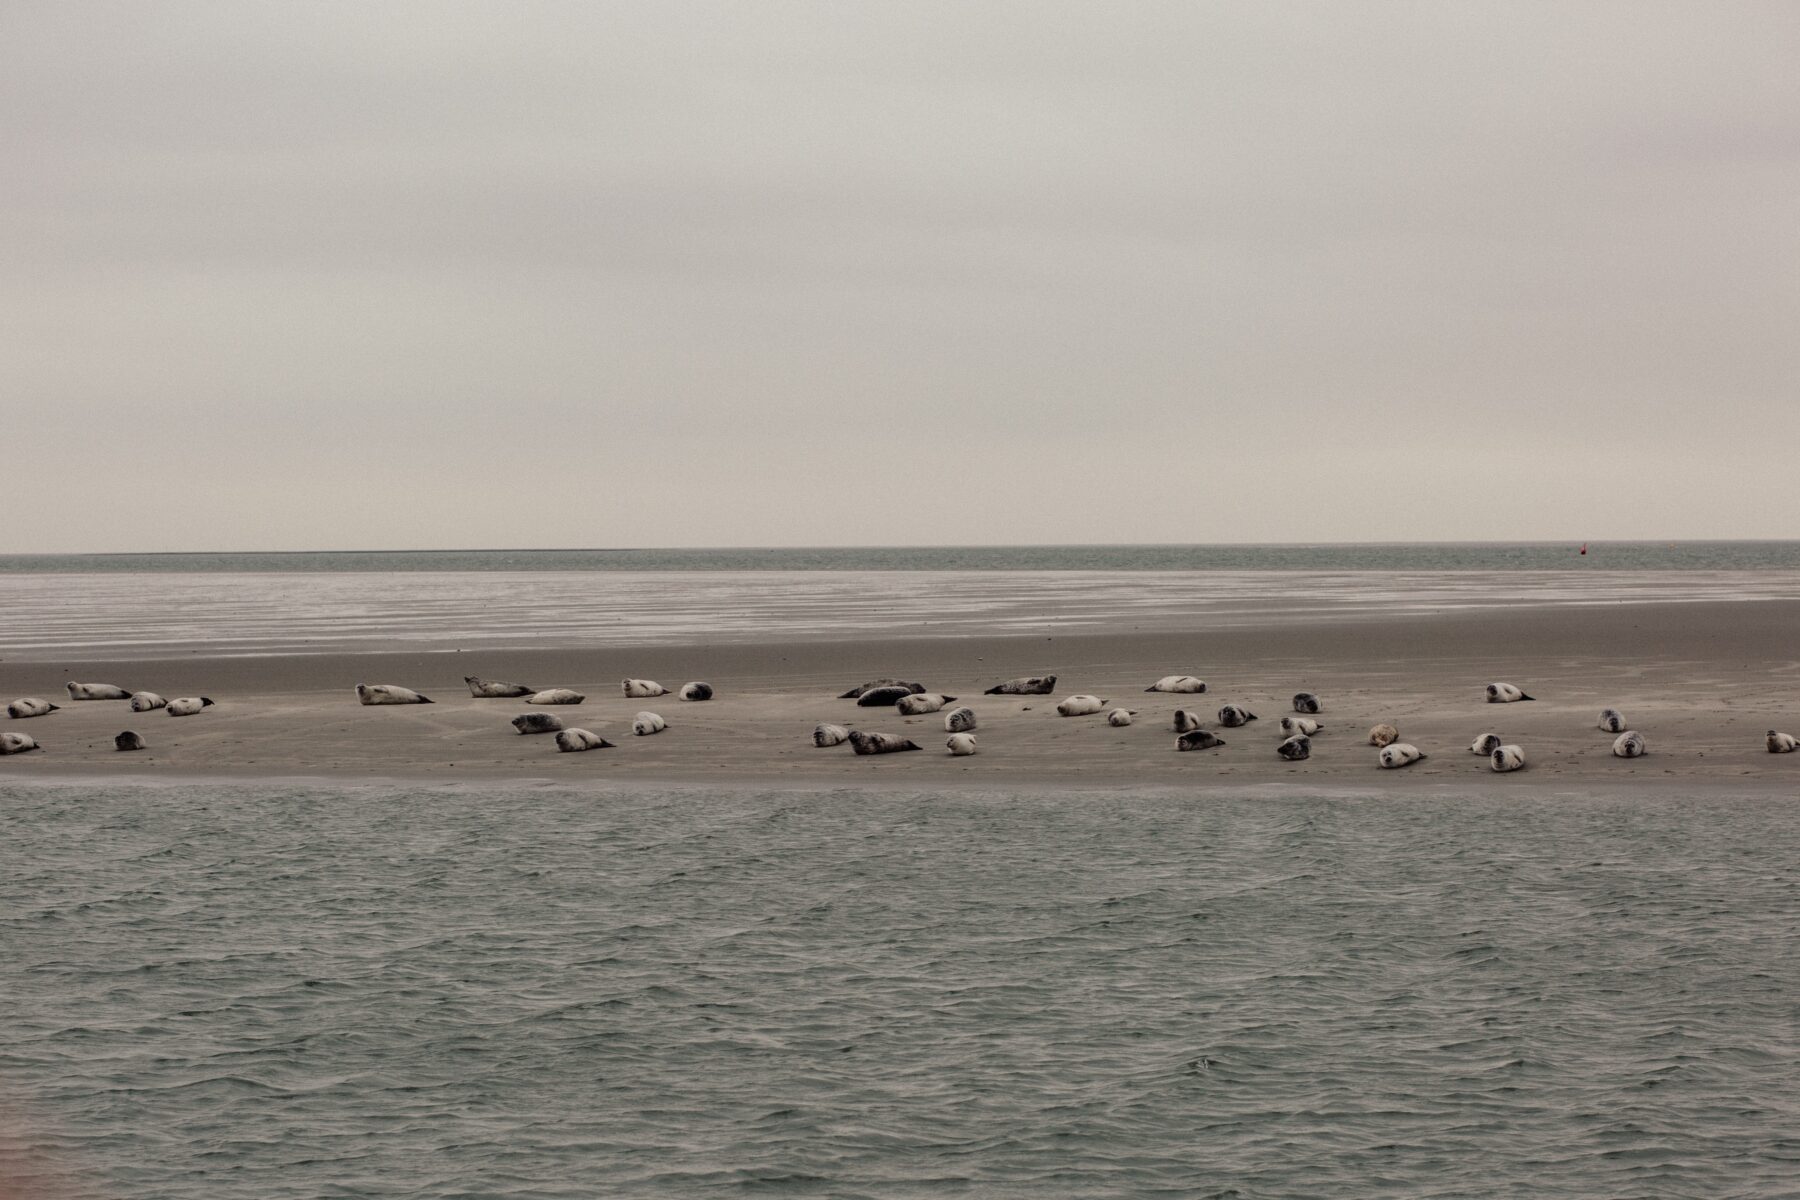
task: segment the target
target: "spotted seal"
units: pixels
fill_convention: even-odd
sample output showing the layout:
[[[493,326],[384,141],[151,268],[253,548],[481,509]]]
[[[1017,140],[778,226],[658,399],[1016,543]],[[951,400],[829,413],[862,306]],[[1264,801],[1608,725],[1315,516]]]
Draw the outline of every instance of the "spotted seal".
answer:
[[[475,676],[464,676],[464,682],[468,685],[472,698],[517,698],[531,695],[539,690],[531,686],[518,683],[486,680]]]
[[[366,705],[426,704],[433,703],[429,698],[413,690],[395,685],[367,685],[359,683],[356,687],[356,694],[361,704]]]
[[[1057,680],[1056,674],[1037,677],[1021,677],[1008,680],[986,690],[984,694],[991,695],[1048,695],[1053,693]]]
[[[854,753],[861,756],[920,750],[920,746],[908,739],[884,733],[868,733],[860,731],[851,731],[849,737]]]

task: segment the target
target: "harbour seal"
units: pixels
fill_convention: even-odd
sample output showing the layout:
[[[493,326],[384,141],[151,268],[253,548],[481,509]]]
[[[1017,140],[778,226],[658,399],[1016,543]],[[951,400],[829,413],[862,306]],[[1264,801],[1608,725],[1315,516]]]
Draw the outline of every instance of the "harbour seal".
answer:
[[[957,697],[934,693],[916,693],[899,699],[895,708],[903,715],[923,715],[942,710],[948,703],[956,701]]]
[[[1089,715],[1101,712],[1108,702],[1092,695],[1084,694],[1075,694],[1061,701],[1055,707],[1059,715],[1065,717]]]
[[[1048,695],[1053,693],[1057,679],[1056,674],[1037,677],[1021,677],[1008,680],[986,690],[986,695]]]
[[[1411,743],[1395,742],[1381,748],[1378,757],[1379,766],[1385,769],[1396,769],[1408,766],[1428,757]]]
[[[100,683],[87,683],[69,682],[65,684],[70,700],[116,700],[129,699],[131,692],[115,685]]]
[[[1642,734],[1635,731],[1625,731],[1612,743],[1612,755],[1623,758],[1643,757],[1647,751],[1646,743]]]
[[[197,714],[205,707],[213,706],[215,702],[211,699],[206,697],[184,697],[168,701],[164,710],[170,717],[177,717]]]
[[[1471,753],[1483,756],[1489,755],[1503,744],[1502,740],[1497,734],[1487,733],[1478,737],[1471,743],[1470,748]]]
[[[1310,738],[1303,734],[1297,734],[1286,739],[1277,746],[1277,752],[1280,758],[1289,761],[1301,761],[1310,757]]]
[[[1618,734],[1624,732],[1626,724],[1622,715],[1618,710],[1611,708],[1605,708],[1599,713],[1598,728],[1602,731]]]
[[[1177,740],[1176,747],[1177,751],[1190,751],[1210,749],[1227,744],[1210,731],[1202,729],[1195,729],[1181,734]]]
[[[45,715],[59,709],[57,705],[35,697],[25,697],[9,703],[6,710],[9,718],[24,719]]]
[[[973,734],[965,732],[957,732],[948,737],[946,741],[946,746],[951,756],[967,756],[977,753],[976,739]]]
[[[1485,689],[1487,702],[1492,703],[1509,703],[1521,701],[1530,701],[1535,699],[1511,683],[1496,682],[1487,684]]]
[[[921,684],[896,679],[884,678],[866,682],[841,694],[838,698],[843,699],[858,699],[867,691],[881,687],[898,686],[907,688],[911,692],[923,692],[926,688]]]
[[[893,685],[869,689],[856,698],[856,704],[860,707],[887,707],[895,705],[904,698],[917,694],[909,685]]]
[[[146,691],[141,691],[132,694],[130,698],[130,709],[134,712],[144,712],[166,707],[168,701],[158,694]]]
[[[1199,714],[1189,710],[1177,709],[1173,716],[1172,729],[1179,734],[1191,732],[1201,727],[1202,720]]]
[[[1800,744],[1793,735],[1770,730],[1766,736],[1766,743],[1769,753],[1793,753]]]
[[[1114,727],[1124,727],[1132,725],[1136,710],[1129,710],[1122,708],[1114,708],[1107,713],[1108,724]]]
[[[0,732],[0,755],[10,755],[43,749],[35,739],[29,735],[15,732]]]
[[[709,683],[696,681],[686,683],[679,689],[678,698],[683,701],[699,702],[712,700],[714,696],[714,688]]]
[[[1294,716],[1282,718],[1279,723],[1281,729],[1287,736],[1303,735],[1309,737],[1318,732],[1323,728],[1322,724],[1307,717]]]
[[[977,729],[977,718],[973,709],[963,705],[950,711],[944,716],[944,727],[947,733],[966,733]]]
[[[1525,768],[1526,758],[1523,748],[1515,744],[1504,744],[1494,749],[1489,756],[1491,770],[1497,773],[1516,771]]]
[[[516,698],[530,695],[539,690],[528,685],[516,683],[485,680],[474,676],[465,676],[464,680],[473,698]]]
[[[584,729],[576,728],[562,730],[556,733],[555,742],[560,752],[579,752],[602,748],[611,748],[615,745],[595,733]]]
[[[1292,706],[1295,713],[1308,714],[1319,714],[1322,710],[1322,704],[1318,695],[1308,692],[1299,692],[1292,697]]]
[[[1250,721],[1258,719],[1255,714],[1250,712],[1247,708],[1233,704],[1227,704],[1218,711],[1218,723],[1227,728],[1235,728],[1244,726]]]
[[[1386,723],[1380,723],[1371,728],[1368,740],[1368,744],[1379,747],[1385,747],[1397,741],[1400,733],[1394,725]]]
[[[434,703],[430,699],[410,689],[393,685],[367,685],[359,683],[356,687],[356,693],[360,703],[364,705],[425,704]]]
[[[564,725],[560,718],[552,714],[542,713],[526,713],[516,717],[510,722],[519,734],[540,734],[564,732]]]
[[[1189,675],[1170,675],[1162,678],[1144,691],[1152,693],[1158,692],[1165,693],[1194,694],[1204,693],[1208,690],[1206,683],[1197,677]]]
[[[846,728],[839,725],[827,723],[821,723],[814,728],[813,735],[813,742],[816,747],[830,747],[839,745],[849,740],[850,734]]]
[[[623,695],[627,698],[651,698],[667,694],[667,689],[658,683],[651,680],[626,678],[622,682]]]
[[[115,751],[134,751],[146,749],[146,744],[143,738],[136,732],[127,730],[115,735]]]
[[[537,705],[579,705],[585,701],[585,695],[570,688],[553,688],[535,692],[525,698],[525,703]]]
[[[851,731],[849,737],[854,753],[859,756],[884,754],[897,752],[921,750],[919,746],[909,739],[883,733],[867,733],[860,731]]]
[[[632,728],[633,734],[637,736],[647,736],[656,734],[667,728],[667,721],[656,713],[649,711],[641,711],[634,716]]]

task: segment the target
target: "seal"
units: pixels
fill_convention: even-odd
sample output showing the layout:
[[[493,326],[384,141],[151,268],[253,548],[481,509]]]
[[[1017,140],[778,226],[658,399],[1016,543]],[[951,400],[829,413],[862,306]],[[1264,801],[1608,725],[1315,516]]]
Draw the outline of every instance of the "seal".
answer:
[[[646,736],[653,735],[667,728],[667,722],[660,715],[650,711],[641,711],[634,716],[632,729],[635,736]]]
[[[843,726],[827,723],[821,723],[814,728],[813,735],[813,742],[816,747],[830,747],[839,745],[849,740],[850,732]]]
[[[132,694],[130,698],[130,707],[132,712],[143,712],[165,707],[168,703],[166,699],[158,694],[146,691],[141,691]]]
[[[131,694],[129,690],[110,684],[69,682],[65,684],[70,700],[118,700],[129,699]]]
[[[1471,753],[1484,756],[1489,755],[1503,744],[1502,740],[1497,734],[1487,733],[1478,737],[1471,743],[1470,748]]]
[[[472,698],[516,698],[530,695],[539,690],[528,685],[516,683],[485,680],[474,676],[464,676],[464,682],[468,685]]]
[[[686,683],[679,689],[678,698],[683,701],[691,701],[695,702],[708,701],[714,698],[714,688],[708,683],[696,681]]]
[[[1065,717],[1089,715],[1101,712],[1108,702],[1092,695],[1084,694],[1077,694],[1064,699],[1055,706],[1059,715]]]
[[[116,751],[134,751],[146,749],[146,744],[143,738],[135,732],[127,730],[116,735],[114,741]]]
[[[553,688],[535,692],[525,698],[525,703],[537,705],[579,705],[585,701],[585,695],[577,691],[566,688]]]
[[[861,756],[920,750],[919,746],[908,739],[884,733],[868,733],[860,731],[850,731],[849,737],[854,753]]]
[[[1125,727],[1131,725],[1137,710],[1129,710],[1122,708],[1114,708],[1107,713],[1107,722],[1114,727]]]
[[[1056,674],[1037,677],[1021,677],[1008,680],[986,690],[984,694],[991,695],[1045,695],[1052,694],[1057,680]]]
[[[562,732],[565,728],[560,718],[552,714],[540,713],[526,713],[516,717],[510,722],[519,734],[541,734]]]
[[[1489,756],[1491,769],[1497,773],[1516,771],[1524,768],[1526,764],[1525,753],[1521,747],[1515,744],[1504,744],[1494,749]]]
[[[923,715],[942,710],[947,704],[955,701],[958,697],[934,693],[916,693],[899,699],[896,705],[897,711],[903,715]]]
[[[1279,723],[1281,729],[1287,736],[1303,735],[1308,737],[1320,731],[1323,727],[1320,723],[1304,716],[1282,717]]]
[[[11,732],[0,732],[0,755],[12,755],[42,748],[32,736],[26,734]]]
[[[1385,747],[1397,741],[1400,734],[1394,725],[1386,723],[1376,724],[1371,728],[1367,744],[1379,747]]]
[[[627,698],[651,698],[667,694],[667,689],[658,683],[651,680],[626,678],[622,682],[623,695]]]
[[[1492,703],[1509,703],[1521,701],[1531,701],[1536,698],[1526,694],[1516,686],[1509,683],[1496,682],[1487,684],[1485,689],[1487,702]]]
[[[896,679],[885,678],[869,681],[840,694],[839,699],[856,699],[868,691],[879,687],[898,686],[907,688],[911,692],[923,692],[926,688],[921,684]]]
[[[957,732],[948,737],[946,741],[946,746],[951,756],[968,756],[977,753],[976,739],[973,734],[965,732]]]
[[[1277,746],[1277,752],[1280,758],[1289,761],[1301,761],[1310,757],[1310,738],[1303,734],[1297,734],[1286,739]]]
[[[206,697],[184,697],[168,701],[165,707],[166,714],[172,717],[184,716],[197,714],[205,707],[213,706],[215,702],[211,699]]]
[[[1613,741],[1612,754],[1617,757],[1626,758],[1643,757],[1647,751],[1646,743],[1642,734],[1635,731],[1626,731]]]
[[[1191,694],[1205,693],[1207,689],[1206,683],[1197,677],[1189,675],[1170,675],[1162,678],[1144,691],[1151,693],[1168,693]]]
[[[1618,710],[1611,708],[1605,708],[1599,713],[1598,728],[1602,731],[1618,734],[1625,731],[1626,723],[1622,715]]]
[[[594,733],[585,729],[576,728],[558,731],[555,736],[555,742],[560,752],[578,752],[604,748],[613,748],[614,744]]]
[[[364,705],[423,704],[434,703],[430,699],[410,689],[393,685],[367,685],[359,683],[356,687],[356,693],[360,703]]]
[[[1201,717],[1193,711],[1179,709],[1173,714],[1172,729],[1179,734],[1186,733],[1199,729],[1202,723]]]
[[[906,697],[922,693],[914,691],[910,685],[892,685],[869,689],[856,698],[857,705],[861,707],[886,707],[893,706]]]
[[[1300,692],[1295,694],[1292,700],[1292,706],[1295,713],[1308,714],[1319,714],[1322,710],[1322,703],[1317,695],[1309,692]]]
[[[24,719],[45,715],[59,709],[57,705],[35,697],[25,697],[9,703],[6,710],[8,717],[16,719]]]
[[[1244,707],[1233,704],[1227,704],[1218,711],[1218,721],[1223,727],[1230,728],[1242,727],[1250,721],[1258,719],[1256,715]]]
[[[1793,735],[1770,730],[1766,736],[1766,743],[1769,753],[1793,753],[1800,744]]]
[[[1210,749],[1225,745],[1224,741],[1211,732],[1203,729],[1195,729],[1181,734],[1177,740],[1176,747],[1177,751],[1190,751]]]
[[[1379,751],[1378,760],[1380,767],[1387,769],[1396,769],[1408,766],[1428,757],[1411,743],[1395,742],[1385,746]]]
[[[944,717],[944,727],[947,733],[964,733],[971,732],[977,728],[977,719],[974,709],[964,706],[950,710]]]

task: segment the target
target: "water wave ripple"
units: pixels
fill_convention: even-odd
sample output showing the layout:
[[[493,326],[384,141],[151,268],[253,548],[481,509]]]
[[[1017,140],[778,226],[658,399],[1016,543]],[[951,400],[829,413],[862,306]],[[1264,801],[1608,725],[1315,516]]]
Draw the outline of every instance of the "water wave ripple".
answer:
[[[0,1164],[20,1187],[151,1198],[781,1194],[845,1196],[1790,1196],[1800,1175],[1798,822],[1792,800],[1190,798],[1168,793],[775,791],[105,783],[0,788],[0,1106]]]

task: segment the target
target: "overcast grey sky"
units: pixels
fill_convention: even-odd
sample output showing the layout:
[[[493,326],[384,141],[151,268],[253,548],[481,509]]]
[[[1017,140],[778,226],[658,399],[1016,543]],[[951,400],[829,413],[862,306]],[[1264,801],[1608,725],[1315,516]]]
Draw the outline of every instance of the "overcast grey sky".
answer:
[[[1785,3],[698,4],[10,3],[0,6],[0,438],[12,500],[0,551],[1800,536],[1800,5]]]

